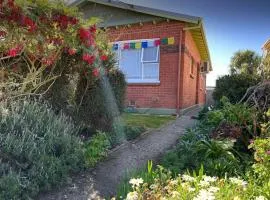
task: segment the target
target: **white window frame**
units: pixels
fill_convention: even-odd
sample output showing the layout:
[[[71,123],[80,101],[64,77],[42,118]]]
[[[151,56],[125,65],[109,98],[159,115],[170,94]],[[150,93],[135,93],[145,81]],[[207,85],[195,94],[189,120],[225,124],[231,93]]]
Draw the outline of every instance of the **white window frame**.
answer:
[[[156,59],[152,61],[144,61],[143,59],[144,49],[145,48],[141,47],[141,60],[140,58],[142,70],[141,75],[141,79],[130,79],[126,78],[127,83],[153,83],[157,84],[160,83],[160,46],[157,46],[157,52]],[[146,39],[134,40],[130,40],[120,41],[114,42],[114,44],[118,44],[118,50],[115,50],[118,56],[117,63],[117,67],[121,70],[120,62],[122,50],[123,51],[125,50],[122,48],[124,43],[129,43],[144,42],[149,41],[154,42],[154,41],[159,39],[160,38],[155,38],[153,39]],[[145,79],[144,76],[144,68],[146,64],[149,65],[149,64],[153,64],[157,65],[157,67],[158,79]],[[147,47],[150,48],[152,47]]]

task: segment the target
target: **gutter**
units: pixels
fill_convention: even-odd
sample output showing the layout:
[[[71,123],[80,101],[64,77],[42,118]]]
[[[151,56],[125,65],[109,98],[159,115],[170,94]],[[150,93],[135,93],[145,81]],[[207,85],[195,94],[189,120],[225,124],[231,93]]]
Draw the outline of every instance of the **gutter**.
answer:
[[[209,51],[207,39],[206,39],[204,27],[202,18],[201,17],[198,23],[198,25],[189,27],[187,27],[183,28],[184,31],[192,30],[196,29],[200,29],[201,31],[202,36],[205,47],[206,47],[207,53],[209,56],[208,60],[210,68],[209,71],[210,71],[214,70],[212,69],[212,65],[210,56],[210,52]]]

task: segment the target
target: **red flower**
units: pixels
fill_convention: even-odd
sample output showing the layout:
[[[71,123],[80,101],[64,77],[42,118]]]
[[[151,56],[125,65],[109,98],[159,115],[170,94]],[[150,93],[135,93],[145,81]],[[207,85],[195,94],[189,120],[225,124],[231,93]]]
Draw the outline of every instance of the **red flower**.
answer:
[[[98,77],[100,73],[98,68],[95,68],[92,73],[94,77]]]
[[[79,36],[82,41],[88,40],[91,36],[91,35],[90,31],[84,28],[80,28],[79,31]]]
[[[76,49],[72,48],[68,49],[68,51],[69,55],[73,55],[76,54]]]
[[[94,26],[91,26],[89,30],[90,30],[91,33],[96,33],[97,27],[96,29],[96,25],[92,25]]]
[[[79,20],[74,17],[70,17],[70,19],[69,20],[72,25],[76,25],[77,24]]]
[[[34,21],[28,17],[26,16],[21,16],[21,24],[24,26],[28,27],[28,31],[30,32],[34,32],[35,31],[37,27]]]
[[[5,37],[7,33],[4,31],[0,31],[0,37]]]
[[[10,8],[14,8],[15,4],[14,5],[14,0],[8,0],[8,5]]]
[[[92,65],[93,64],[95,60],[95,56],[87,54],[83,54],[83,60],[89,64],[90,65]]]
[[[270,155],[270,150],[269,150],[265,153],[268,155]]]
[[[16,51],[19,49],[15,48],[13,48],[8,51],[8,55],[11,57],[15,57],[16,56],[18,52]]]
[[[101,58],[102,61],[104,61],[108,60],[108,56],[106,55],[102,55]]]

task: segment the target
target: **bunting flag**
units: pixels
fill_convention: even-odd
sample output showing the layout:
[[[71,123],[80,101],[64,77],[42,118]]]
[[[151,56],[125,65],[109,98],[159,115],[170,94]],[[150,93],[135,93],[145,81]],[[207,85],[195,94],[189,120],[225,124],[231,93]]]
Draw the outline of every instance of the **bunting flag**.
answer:
[[[136,50],[137,49],[141,49],[142,47],[142,46],[141,42],[136,42],[135,45]]]
[[[167,45],[168,43],[168,38],[163,38],[161,41],[162,46],[163,45]]]
[[[118,50],[119,46],[118,44],[113,44],[113,48],[112,46],[113,50]]]
[[[130,48],[130,44],[128,43],[124,43],[123,48],[124,49],[129,49]]]
[[[173,45],[175,42],[175,41],[174,37],[170,37],[169,39],[168,37],[168,43],[169,45]]]
[[[137,42],[125,43],[120,46],[119,45],[118,43],[113,44],[112,47],[113,50],[118,50],[119,48],[124,49],[139,49],[143,48],[156,47],[162,45],[174,45],[175,43],[175,38],[173,37],[168,37],[170,38],[165,38],[153,40]]]
[[[148,42],[142,42],[142,48],[148,48]]]
[[[160,46],[161,42],[159,38],[158,40],[155,40],[154,44],[155,42],[155,46]]]
[[[131,49],[135,49],[135,47],[136,43],[130,43],[130,47]]]

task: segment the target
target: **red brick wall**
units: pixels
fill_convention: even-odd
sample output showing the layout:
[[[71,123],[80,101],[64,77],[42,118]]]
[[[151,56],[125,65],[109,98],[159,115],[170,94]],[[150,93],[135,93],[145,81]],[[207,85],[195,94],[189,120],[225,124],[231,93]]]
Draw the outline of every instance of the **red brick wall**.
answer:
[[[205,77],[199,73],[200,68],[201,58],[199,52],[190,32],[189,31],[185,31],[184,36],[184,42],[185,46],[182,50],[182,60],[181,81],[182,85],[180,102],[180,106],[181,108],[185,108],[189,107],[198,103],[203,104],[205,101]],[[191,61],[192,57],[194,61],[193,64],[193,73],[191,73]]]
[[[129,40],[158,38],[171,37],[175,38],[175,46],[161,46],[160,59],[160,84],[153,85],[153,84],[128,84],[126,102],[132,101],[136,102],[137,107],[146,108],[167,108],[176,109],[178,104],[177,101],[177,93],[179,58],[179,50],[180,38],[182,37],[182,46],[185,46],[187,50],[194,58],[194,72],[192,77],[190,74],[190,55],[187,53],[182,51],[181,62],[180,92],[180,100],[179,104],[180,108],[186,108],[198,103],[205,103],[205,78],[199,79],[199,85],[197,86],[199,89],[198,97],[196,99],[197,69],[197,63],[200,63],[200,55],[189,31],[185,31],[182,35],[182,31],[184,24],[180,22],[171,21],[169,22],[159,22],[155,25],[152,23],[146,23],[142,26],[138,25],[131,25],[130,29],[129,27],[110,28],[108,32],[111,41],[118,41]]]
[[[125,27],[121,27],[117,29],[110,27],[109,34],[111,41],[131,40],[138,39],[164,38],[167,37],[175,37],[175,46],[162,46],[160,56],[160,84],[156,85],[146,84],[129,84],[127,91],[127,103],[130,101],[135,101],[137,106],[143,108],[168,108],[175,109],[177,105],[177,79],[179,60],[179,44],[181,31],[183,27],[183,23],[179,22],[159,22],[155,25],[152,23],[147,23],[142,26],[138,25],[133,25],[129,28]]]

